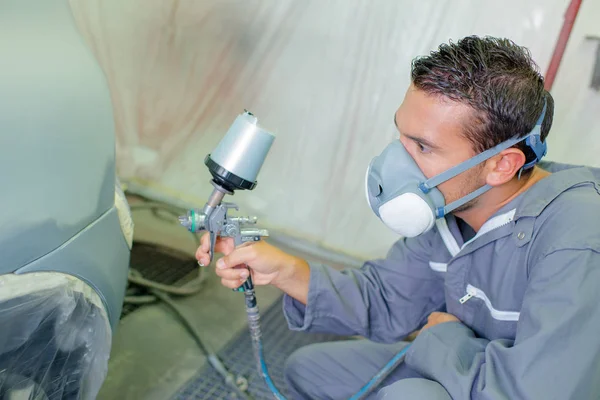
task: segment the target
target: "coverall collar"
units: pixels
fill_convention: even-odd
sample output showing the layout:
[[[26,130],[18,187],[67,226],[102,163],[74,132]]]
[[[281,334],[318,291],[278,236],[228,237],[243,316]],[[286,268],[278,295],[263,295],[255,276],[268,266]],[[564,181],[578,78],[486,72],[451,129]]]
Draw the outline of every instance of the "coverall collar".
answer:
[[[439,227],[440,231],[448,230],[454,244],[445,243],[450,253],[456,256],[469,254],[484,245],[501,237],[511,234],[513,229],[512,224],[522,217],[538,217],[544,209],[562,193],[572,187],[583,184],[593,184],[600,194],[600,169],[591,167],[571,165],[547,161],[539,164],[541,168],[552,174],[539,181],[526,191],[505,205],[490,217],[482,227],[475,237],[466,242],[459,231],[455,217],[451,215],[446,217],[447,227]],[[485,240],[480,240],[481,236],[485,236]],[[442,232],[443,236],[448,234]],[[451,251],[454,246],[455,250]]]
[[[562,193],[572,187],[583,184],[593,184],[600,193],[600,169],[591,167],[572,165],[547,161],[539,163],[539,167],[551,173],[552,174],[536,183],[524,193],[501,209],[498,213],[505,212],[510,209],[516,209],[515,219],[522,217],[536,217],[553,201]]]

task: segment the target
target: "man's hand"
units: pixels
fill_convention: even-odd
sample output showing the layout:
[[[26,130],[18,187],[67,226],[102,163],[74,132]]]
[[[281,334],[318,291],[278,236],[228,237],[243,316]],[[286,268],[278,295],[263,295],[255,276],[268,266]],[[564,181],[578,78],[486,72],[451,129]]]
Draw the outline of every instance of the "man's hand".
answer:
[[[448,313],[438,312],[434,312],[429,315],[427,324],[422,328],[420,332],[424,331],[426,329],[441,323],[450,322],[460,322],[460,320],[453,315]]]
[[[247,280],[249,266],[253,281],[256,286],[272,284],[292,297],[304,304],[307,302],[310,277],[310,269],[307,261],[289,254],[263,241],[245,243],[235,248],[233,238],[228,237],[224,238],[219,237],[216,242],[215,251],[225,255],[216,262],[216,274],[220,277],[223,285],[230,288],[237,288]],[[205,233],[201,239],[201,244],[196,252],[196,259],[203,265],[207,265],[209,261],[209,234]]]

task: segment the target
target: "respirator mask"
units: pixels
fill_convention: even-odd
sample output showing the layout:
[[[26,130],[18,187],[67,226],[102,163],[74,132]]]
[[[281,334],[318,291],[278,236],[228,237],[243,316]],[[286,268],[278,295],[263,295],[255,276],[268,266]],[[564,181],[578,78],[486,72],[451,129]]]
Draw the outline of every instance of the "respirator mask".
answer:
[[[522,141],[531,148],[535,155],[535,159],[524,165],[519,173],[534,166],[547,153],[547,144],[541,140],[541,127],[546,111],[545,103],[542,113],[531,132],[524,137],[510,139],[463,162],[431,178],[427,179],[400,141],[396,140],[388,145],[381,154],[372,160],[367,170],[365,183],[367,200],[371,208],[387,227],[404,237],[415,237],[428,231],[434,226],[436,219],[442,218],[449,213],[491,189],[487,184],[465,196],[451,203],[446,205],[444,197],[437,187],[441,184],[485,161],[506,149]]]

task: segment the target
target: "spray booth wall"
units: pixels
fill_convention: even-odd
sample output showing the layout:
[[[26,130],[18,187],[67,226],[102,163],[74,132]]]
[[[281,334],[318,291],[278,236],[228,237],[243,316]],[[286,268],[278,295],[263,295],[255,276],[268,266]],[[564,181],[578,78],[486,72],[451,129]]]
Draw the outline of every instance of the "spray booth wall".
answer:
[[[236,201],[244,214],[258,215],[261,224],[358,257],[383,256],[396,237],[369,210],[364,195],[364,174],[370,159],[397,136],[392,119],[409,83],[410,62],[415,56],[425,54],[441,43],[470,34],[504,36],[530,48],[543,73],[547,68],[568,4],[568,0],[461,0],[424,0],[419,2],[404,0],[257,0],[251,1],[71,0],[75,18],[107,76],[113,97],[118,137],[118,169],[121,179],[133,179],[166,194],[202,205],[212,189],[203,159],[215,147],[237,115],[246,108],[254,113],[262,126],[278,135],[253,192],[239,192],[227,201]],[[596,43],[583,37],[595,33],[599,1],[586,0],[583,5],[553,92],[557,103],[556,121],[551,134],[549,156],[554,159],[598,164],[599,139],[590,145],[580,139],[599,135],[599,94],[589,89]]]

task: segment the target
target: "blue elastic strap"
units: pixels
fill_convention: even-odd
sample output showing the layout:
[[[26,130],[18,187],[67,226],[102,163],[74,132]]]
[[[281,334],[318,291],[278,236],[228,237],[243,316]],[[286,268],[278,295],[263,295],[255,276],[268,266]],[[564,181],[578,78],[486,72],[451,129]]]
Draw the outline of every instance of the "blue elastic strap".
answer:
[[[436,217],[441,218],[453,210],[465,204],[475,198],[486,192],[492,188],[492,186],[486,184],[480,188],[461,198],[451,203],[444,207],[438,207],[436,210]]]
[[[536,164],[546,155],[547,151],[547,143],[541,140],[541,127],[545,113],[546,109],[546,104],[545,102],[542,115],[541,115],[536,124],[532,132],[525,140],[525,144],[533,151],[536,156],[536,158],[523,166],[520,170],[518,176],[519,180],[523,171],[532,168]]]
[[[546,110],[546,100],[543,109],[543,110],[534,127],[526,137],[510,139],[467,160],[419,184],[420,190],[425,194],[442,183],[481,163],[498,154],[502,151],[524,140],[526,145],[530,147],[535,154],[536,158],[522,167],[518,173],[519,179],[523,170],[533,167],[547,153],[547,144],[541,140],[541,126],[545,116]],[[490,185],[485,185],[469,194],[443,207],[436,208],[436,217],[440,218],[452,211],[491,189]]]
[[[526,145],[530,147],[536,156],[536,159],[524,165],[520,170],[518,175],[519,179],[523,170],[533,167],[547,153],[547,144],[541,140],[541,126],[545,116],[546,110],[546,100],[544,100],[544,106],[541,114],[531,132],[524,138],[516,138],[510,139],[467,160],[433,177],[419,185],[420,190],[424,193],[428,193],[431,189],[490,158],[498,154],[502,151],[524,140]],[[443,207],[436,208],[436,217],[441,218],[445,215],[491,189],[492,187],[487,184],[465,196]]]
[[[522,169],[528,169],[534,166],[538,162],[546,155],[547,151],[547,143],[541,140],[541,126],[536,125],[537,132],[532,133],[531,135],[526,138],[525,142],[528,147],[530,147],[536,156],[536,158],[523,166]]]
[[[542,113],[531,132],[525,137],[510,139],[467,160],[435,176],[420,184],[419,187],[424,193],[428,193],[432,189],[442,183],[481,163],[498,154],[502,151],[524,140],[527,145],[533,150],[537,159],[523,166],[524,169],[529,168],[539,161],[546,154],[547,148],[547,144],[541,140],[541,127],[546,111],[546,103],[545,101]]]

